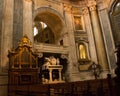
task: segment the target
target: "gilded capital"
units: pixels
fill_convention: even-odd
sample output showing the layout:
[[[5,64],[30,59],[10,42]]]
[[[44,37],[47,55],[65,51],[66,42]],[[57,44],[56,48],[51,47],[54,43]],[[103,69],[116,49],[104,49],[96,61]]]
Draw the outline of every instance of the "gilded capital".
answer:
[[[82,12],[84,15],[89,13],[89,12],[87,7],[83,7],[85,8],[82,8]]]
[[[89,7],[90,11],[92,11],[96,10],[96,6],[94,5],[93,5]]]
[[[64,4],[64,11],[69,12],[71,12],[72,6],[67,4]]]
[[[88,6],[90,10],[91,11],[97,10],[96,9],[96,4],[97,4],[95,0],[89,0],[88,2]]]

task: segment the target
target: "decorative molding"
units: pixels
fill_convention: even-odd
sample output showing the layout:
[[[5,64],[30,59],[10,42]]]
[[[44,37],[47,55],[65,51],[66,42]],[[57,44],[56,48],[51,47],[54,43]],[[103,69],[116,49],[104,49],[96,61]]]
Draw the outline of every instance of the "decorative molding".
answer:
[[[95,0],[89,0],[88,2],[88,6],[90,10],[91,11],[92,11],[96,10],[96,6],[97,4]]]
[[[68,61],[68,54],[61,54],[61,58],[63,59],[67,59]]]
[[[93,5],[89,7],[90,11],[95,11],[96,9],[96,5]]]
[[[98,3],[94,0],[88,0],[88,7],[92,6],[97,4]]]
[[[75,14],[81,14],[82,12],[81,13],[81,8],[79,7],[72,7],[72,13]]]
[[[69,12],[73,11],[72,10],[72,6],[67,4],[64,4],[64,11]]]
[[[38,57],[41,58],[43,57],[43,53],[41,51],[39,54],[38,52]]]
[[[88,37],[76,37],[75,40],[76,43],[84,42],[88,43]]]
[[[88,8],[89,7],[83,7],[82,10],[83,15],[85,15],[89,13]]]
[[[18,46],[20,47],[27,46],[31,48],[32,47],[32,43],[31,42],[27,36],[28,35],[24,35],[24,37],[20,40],[22,41],[18,42]]]

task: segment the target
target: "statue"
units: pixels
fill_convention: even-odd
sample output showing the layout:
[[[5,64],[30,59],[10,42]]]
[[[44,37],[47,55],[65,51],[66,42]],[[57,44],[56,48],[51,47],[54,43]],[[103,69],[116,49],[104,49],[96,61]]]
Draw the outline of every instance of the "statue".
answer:
[[[45,66],[51,65],[55,65],[60,62],[53,56],[48,57],[50,58],[46,57],[45,56],[45,60],[46,62],[42,65]]]
[[[56,60],[56,64],[59,65],[60,65],[60,62],[58,57]]]
[[[51,65],[50,60],[49,58],[45,57],[45,61],[46,61],[43,65],[43,66],[47,66]]]
[[[56,58],[53,56],[51,56],[50,59],[51,65],[56,65]]]

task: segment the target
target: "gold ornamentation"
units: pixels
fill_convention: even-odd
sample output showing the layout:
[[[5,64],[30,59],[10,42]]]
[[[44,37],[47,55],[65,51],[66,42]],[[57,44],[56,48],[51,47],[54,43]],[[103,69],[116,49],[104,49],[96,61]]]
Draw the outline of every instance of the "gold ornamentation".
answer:
[[[96,9],[96,4],[97,4],[95,0],[89,0],[88,2],[88,6],[90,10],[91,11],[97,10]]]
[[[38,58],[38,55],[37,54],[32,52],[32,48],[31,45],[32,45],[30,40],[28,38],[26,34],[21,40],[19,43],[19,46],[15,49],[11,49],[11,51],[9,51],[9,53],[8,57],[9,55],[10,65],[9,64],[10,68],[17,68],[21,69],[24,68],[22,69],[27,68],[38,68],[38,60],[37,62]]]
[[[89,7],[90,11],[92,11],[96,10],[96,5],[93,5]]]
[[[82,11],[84,15],[89,13],[88,9],[89,8],[85,7],[81,9],[83,10]]]
[[[68,5],[69,4],[64,4],[64,10],[68,12],[71,12],[72,6]]]
[[[28,39],[27,35],[24,35],[24,36],[20,42],[19,41],[19,45],[20,47],[25,46],[31,47],[32,46],[31,41]]]

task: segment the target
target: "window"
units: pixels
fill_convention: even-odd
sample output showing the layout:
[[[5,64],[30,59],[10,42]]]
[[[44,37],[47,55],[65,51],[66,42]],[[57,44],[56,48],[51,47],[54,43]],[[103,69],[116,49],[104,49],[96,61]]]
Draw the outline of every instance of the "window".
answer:
[[[84,59],[82,60],[87,59],[88,59],[87,52],[87,50],[85,44],[81,44],[83,43],[79,44],[79,59]]]
[[[34,28],[34,35],[35,37],[38,33],[38,30],[35,26]]]

